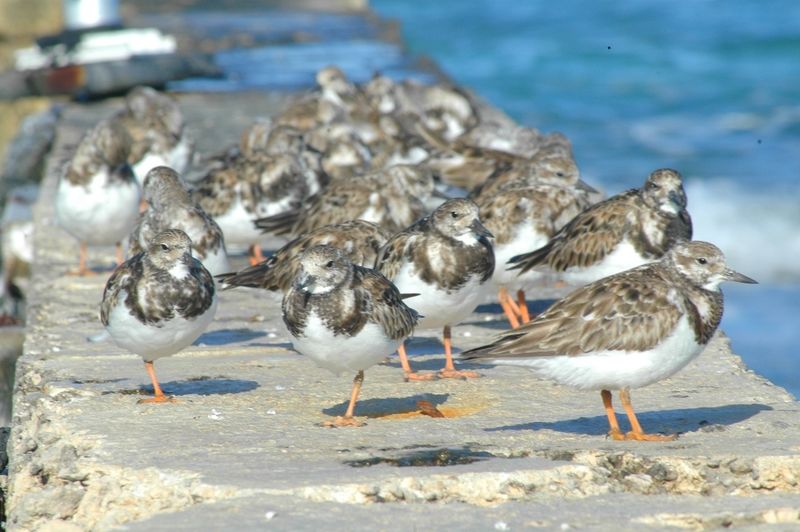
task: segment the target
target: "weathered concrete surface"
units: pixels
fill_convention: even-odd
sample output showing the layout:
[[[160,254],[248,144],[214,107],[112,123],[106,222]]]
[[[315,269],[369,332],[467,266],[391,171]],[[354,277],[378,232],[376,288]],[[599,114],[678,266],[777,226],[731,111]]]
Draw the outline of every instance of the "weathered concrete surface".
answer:
[[[19,363],[9,453],[9,525],[18,531],[53,526],[103,530],[122,525],[133,530],[260,529],[268,527],[287,530],[452,528],[482,530],[530,527],[638,530],[646,527],[673,526],[698,529],[735,525],[757,528],[771,522],[790,529],[800,522],[800,406],[787,393],[747,370],[720,335],[701,357],[677,376],[632,394],[646,430],[683,433],[672,443],[612,442],[605,437],[607,425],[598,393],[579,392],[535,379],[524,368],[485,368],[481,380],[403,383],[396,359],[368,370],[357,413],[368,422],[360,429],[325,429],[319,423],[344,411],[352,376],[335,377],[289,349],[276,295],[245,289],[223,292],[217,319],[194,347],[156,365],[164,389],[181,401],[173,405],[136,405],[136,400],[150,388],[140,359],[107,342],[89,343],[86,338],[101,331],[96,311],[107,272],[87,279],[63,276],[77,262],[77,244],[53,224],[52,199],[58,158],[54,158],[36,210],[36,251],[24,354]],[[253,116],[272,112],[282,99],[261,94],[182,98],[203,150],[212,151],[235,141],[241,126]],[[498,307],[486,305],[455,331],[456,345],[464,348],[482,343],[505,325]],[[69,106],[59,129],[58,146],[74,143],[78,132],[111,109],[114,102],[87,108]],[[442,365],[441,349],[433,331],[422,331],[411,345],[415,366],[428,371]],[[438,420],[418,414],[418,400],[431,401],[448,417]],[[111,265],[112,249],[97,249],[91,254],[94,265]]]

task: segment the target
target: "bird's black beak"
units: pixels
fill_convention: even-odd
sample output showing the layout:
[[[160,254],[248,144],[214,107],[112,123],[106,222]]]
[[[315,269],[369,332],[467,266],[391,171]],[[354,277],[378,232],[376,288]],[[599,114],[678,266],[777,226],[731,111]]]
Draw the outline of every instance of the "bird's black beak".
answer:
[[[312,275],[306,273],[302,273],[298,278],[295,283],[296,289],[303,291],[308,291],[312,288],[316,281],[316,277]]]
[[[744,275],[729,268],[727,268],[723,276],[725,280],[742,283],[749,284],[759,284],[756,280]]]
[[[598,190],[587,183],[581,179],[579,179],[576,184],[576,189],[586,192],[590,194],[598,194],[599,192]]]
[[[482,223],[477,217],[470,225],[471,230],[477,234],[477,235],[490,238],[494,238],[494,236]]]
[[[668,197],[673,204],[680,210],[685,209],[687,204],[687,198],[685,193],[682,188],[681,190],[674,190],[669,192]]]

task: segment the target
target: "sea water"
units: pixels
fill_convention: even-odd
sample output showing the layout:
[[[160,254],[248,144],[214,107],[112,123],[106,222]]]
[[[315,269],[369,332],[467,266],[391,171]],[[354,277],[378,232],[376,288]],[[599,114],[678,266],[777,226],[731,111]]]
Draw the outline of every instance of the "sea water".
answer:
[[[732,267],[762,282],[758,285],[725,285],[726,307],[722,327],[731,338],[734,349],[750,367],[798,395],[800,391],[800,2],[793,0],[690,1],[632,0],[597,1],[485,0],[439,0],[421,3],[404,0],[371,0],[371,6],[382,16],[400,18],[404,38],[412,52],[432,56],[456,82],[466,85],[522,123],[546,132],[561,131],[570,138],[584,178],[612,194],[642,184],[649,172],[662,166],[678,169],[684,176],[697,239],[712,241],[724,250]]]

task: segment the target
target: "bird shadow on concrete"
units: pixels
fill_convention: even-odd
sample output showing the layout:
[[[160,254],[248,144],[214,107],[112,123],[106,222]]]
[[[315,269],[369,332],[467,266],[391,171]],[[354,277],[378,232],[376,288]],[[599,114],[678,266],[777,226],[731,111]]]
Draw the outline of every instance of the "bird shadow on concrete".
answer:
[[[268,335],[265,331],[261,331],[247,328],[237,328],[235,329],[221,329],[207,332],[203,334],[195,341],[194,345],[219,346],[245,342]]]
[[[202,396],[235,394],[248,392],[256,389],[260,386],[256,381],[239,379],[233,379],[222,377],[210,377],[202,376],[179,381],[171,381],[160,383],[165,395],[179,396],[198,395]],[[151,385],[144,385],[139,388],[139,392],[148,395],[153,394],[153,389]]]
[[[645,432],[670,434],[700,431],[709,432],[723,432],[730,426],[746,420],[765,410],[773,410],[769,405],[755,404],[736,404],[708,407],[637,412],[637,417]],[[602,415],[591,417],[582,417],[552,422],[534,422],[483,429],[488,432],[504,431],[547,430],[567,433],[589,435],[606,435],[609,429],[607,416]],[[629,431],[627,416],[622,412],[616,412],[622,431]]]
[[[253,342],[246,345],[249,347],[260,347],[272,349],[276,349],[278,348],[288,350],[292,352],[292,354],[297,354],[298,356],[302,356],[294,350],[292,342],[276,342],[272,343],[264,342]]]
[[[423,393],[405,397],[379,398],[360,400],[356,403],[355,415],[359,417],[378,418],[395,415],[409,414],[416,415],[420,412],[419,401],[426,401],[435,406],[443,405],[451,395],[446,393],[442,394]],[[345,414],[349,402],[347,400],[322,410],[324,414],[331,416],[340,416]]]

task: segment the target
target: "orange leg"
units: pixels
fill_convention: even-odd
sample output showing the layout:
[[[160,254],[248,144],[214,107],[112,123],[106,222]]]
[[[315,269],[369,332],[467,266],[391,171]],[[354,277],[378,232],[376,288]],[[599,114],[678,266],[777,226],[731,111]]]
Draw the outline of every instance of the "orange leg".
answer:
[[[462,370],[456,370],[454,366],[451,349],[451,329],[449,325],[444,327],[443,334],[443,339],[445,350],[446,361],[444,369],[440,370],[439,375],[442,378],[477,378],[481,377],[480,373],[474,371]]]
[[[125,259],[124,258],[123,248],[121,242],[117,242],[116,245],[116,265],[119,266],[123,263]]]
[[[411,380],[418,381],[424,381],[436,379],[438,375],[431,373],[427,373],[423,374],[412,371],[405,348],[404,344],[401,344],[398,348],[398,353],[404,373],[404,378],[406,382]]]
[[[531,320],[526,300],[525,293],[523,289],[519,289],[517,294],[520,316],[522,323],[527,323]]]
[[[645,434],[637,419],[633,409],[630,397],[630,393],[628,389],[622,389],[620,392],[620,398],[631,425],[632,430],[625,435],[625,439],[641,441],[674,441],[678,436],[676,435]]]
[[[516,314],[508,303],[509,295],[505,287],[501,287],[498,294],[498,299],[503,310],[509,322],[510,326],[514,329],[518,328],[520,324]]]
[[[174,398],[170,396],[166,396],[163,392],[159,384],[154,370],[153,361],[145,361],[144,363],[147,372],[151,379],[154,389],[154,397],[142,399],[138,401],[139,404],[150,403],[172,403],[176,402]]]
[[[257,244],[252,244],[249,249],[249,261],[251,266],[257,265],[264,260],[264,256],[261,247]]]
[[[67,275],[76,276],[82,276],[97,275],[97,273],[89,269],[87,265],[88,261],[88,246],[85,242],[81,242],[79,250],[79,265],[77,270],[67,272]]]
[[[612,399],[612,393],[608,390],[602,390],[601,395],[610,427],[609,434],[612,439],[620,441],[626,439],[624,434],[621,432],[615,412],[613,408]]]
[[[355,407],[364,378],[364,373],[361,369],[354,378],[350,401],[346,412],[344,416],[338,416],[332,421],[327,421],[322,425],[329,427],[357,427],[365,425],[353,417]]]

